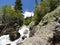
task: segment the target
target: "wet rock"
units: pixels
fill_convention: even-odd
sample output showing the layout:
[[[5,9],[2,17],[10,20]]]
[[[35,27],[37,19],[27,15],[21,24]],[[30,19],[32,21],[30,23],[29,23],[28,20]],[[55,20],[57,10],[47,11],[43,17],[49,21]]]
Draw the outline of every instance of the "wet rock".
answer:
[[[25,40],[23,39],[27,38],[27,36],[23,36],[22,39]]]
[[[15,31],[15,32],[10,33],[9,36],[11,41],[13,41],[17,39],[21,36],[20,33]]]
[[[25,29],[24,34],[28,34],[28,30],[26,30]]]
[[[17,30],[15,31],[18,31],[20,27],[20,24],[19,26],[16,22],[13,27]]]

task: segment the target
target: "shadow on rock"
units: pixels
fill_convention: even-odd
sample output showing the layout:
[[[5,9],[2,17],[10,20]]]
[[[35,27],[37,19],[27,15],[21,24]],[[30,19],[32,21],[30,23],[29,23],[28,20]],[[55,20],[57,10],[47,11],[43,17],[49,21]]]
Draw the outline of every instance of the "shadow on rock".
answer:
[[[60,31],[55,31],[57,32],[53,33],[53,38],[49,38],[48,43],[47,45],[49,44],[52,45],[60,45]]]
[[[13,41],[17,39],[21,36],[19,32],[13,31],[15,32],[10,33],[9,36],[11,41]]]

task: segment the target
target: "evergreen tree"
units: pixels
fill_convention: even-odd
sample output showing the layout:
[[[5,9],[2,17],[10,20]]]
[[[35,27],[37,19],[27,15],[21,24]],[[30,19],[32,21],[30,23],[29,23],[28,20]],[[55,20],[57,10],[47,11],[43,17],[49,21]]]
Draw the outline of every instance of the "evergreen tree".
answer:
[[[4,5],[2,9],[3,10],[3,14],[2,18],[3,16],[2,21],[4,23],[8,23],[10,25],[14,25],[16,23],[20,25],[20,27],[23,23],[23,17],[22,12],[21,14],[18,10],[16,13],[15,9],[14,9],[9,5]],[[17,14],[17,12],[18,12],[18,13]]]
[[[50,8],[50,12],[57,8],[60,4],[60,0],[42,0],[48,3],[46,4],[48,4]]]
[[[34,20],[36,25],[39,24],[39,23],[41,20],[45,15],[47,13],[51,10],[50,9],[47,3],[48,2],[42,1],[41,2],[39,6],[38,4],[36,8],[35,6],[34,18],[33,20]]]
[[[42,1],[44,0],[40,0]]]
[[[14,7],[16,11],[18,10],[22,12],[22,5],[21,0],[16,0],[15,5],[15,7]]]
[[[21,0],[16,0],[15,4],[15,8],[14,6],[16,12],[18,15],[17,19],[17,23],[21,25],[22,22],[23,24],[23,18],[22,11],[23,13],[22,9],[22,5]]]
[[[38,5],[38,1],[36,0],[35,1],[35,5]]]
[[[58,2],[58,0],[50,0],[50,7],[51,11],[52,11],[58,7],[56,6]]]
[[[2,19],[3,17],[2,23],[6,23],[6,7],[8,6],[6,6],[1,7],[3,8],[3,14]]]
[[[35,1],[35,11],[38,5],[38,1],[36,0]]]

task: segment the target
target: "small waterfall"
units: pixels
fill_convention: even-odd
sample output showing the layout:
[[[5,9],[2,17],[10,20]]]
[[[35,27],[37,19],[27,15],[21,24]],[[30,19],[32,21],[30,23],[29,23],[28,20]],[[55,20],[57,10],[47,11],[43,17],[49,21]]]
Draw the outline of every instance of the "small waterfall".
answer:
[[[9,35],[4,35],[0,37],[0,45],[17,45],[19,43],[24,42],[28,37],[29,39],[29,34],[30,32],[28,27],[24,25],[25,26],[20,27],[22,28],[18,30],[20,31],[17,32],[19,32],[21,36],[17,39],[15,41],[11,41],[9,37]]]

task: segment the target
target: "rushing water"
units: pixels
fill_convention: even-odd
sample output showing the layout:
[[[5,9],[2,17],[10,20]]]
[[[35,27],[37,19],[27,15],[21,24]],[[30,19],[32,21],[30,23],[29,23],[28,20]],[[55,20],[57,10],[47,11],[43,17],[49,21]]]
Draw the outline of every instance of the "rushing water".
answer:
[[[20,38],[19,38],[14,41],[10,41],[9,35],[4,35],[0,37],[0,45],[7,45],[8,44],[13,45],[17,45],[17,44],[22,42],[28,38],[29,38],[29,34],[30,32],[28,27],[24,25],[25,26],[22,26],[21,30],[20,28],[18,32],[21,34]],[[22,37],[25,36],[27,37],[23,40]]]

